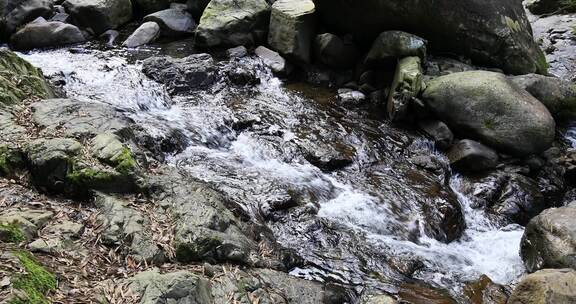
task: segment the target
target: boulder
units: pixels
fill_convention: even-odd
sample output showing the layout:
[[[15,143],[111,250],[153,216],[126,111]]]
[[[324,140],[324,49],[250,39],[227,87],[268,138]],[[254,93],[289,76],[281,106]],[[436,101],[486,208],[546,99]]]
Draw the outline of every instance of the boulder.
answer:
[[[323,34],[317,35],[314,41],[314,51],[317,60],[329,67],[340,69],[346,69],[354,67],[355,64],[358,57],[358,50],[350,36],[344,37],[342,38],[336,35],[329,33],[325,33]]]
[[[227,56],[231,59],[234,58],[240,58],[244,57],[248,55],[248,51],[246,47],[242,46],[238,46],[238,47],[231,48],[226,51]]]
[[[574,221],[576,214],[576,201],[567,206],[559,208],[553,208],[545,210],[539,215],[533,218],[528,224],[522,239],[520,252],[526,268],[530,273],[545,268],[571,268],[576,269],[576,221]]]
[[[27,0],[24,1],[14,9],[10,13],[6,15],[5,20],[5,27],[4,31],[8,34],[15,32],[18,28],[27,23],[30,22],[39,17],[47,18],[51,16],[53,8],[53,0]]]
[[[396,64],[399,59],[406,57],[418,57],[423,60],[426,58],[426,49],[427,41],[415,35],[399,31],[387,31],[380,34],[374,41],[370,50],[365,59],[365,65],[369,67],[385,67]]]
[[[287,57],[302,63],[310,63],[311,57],[312,44],[316,30],[315,7],[312,0],[278,0],[272,5],[268,38],[268,44],[274,49],[286,57]]]
[[[205,9],[200,20],[197,30],[197,41],[201,44],[208,47],[221,46],[253,45],[262,40],[264,34],[267,32],[269,20],[270,10],[268,3],[264,0],[237,0],[233,1],[225,0],[211,0]]]
[[[145,22],[132,33],[122,44],[127,47],[132,48],[140,46],[145,45],[154,41],[159,37],[160,33],[160,26],[155,22]]]
[[[184,58],[178,59],[170,57],[153,57],[146,59],[143,63],[143,71],[147,76],[156,81],[165,84],[169,93],[174,94],[184,93],[196,90],[206,89],[213,85],[217,79],[217,73],[215,64],[213,58],[208,54],[195,54]]]
[[[511,80],[519,86],[527,91],[546,106],[553,116],[559,119],[572,119],[576,117],[576,85],[569,81],[563,80],[559,78],[546,76],[535,74],[529,74],[511,77]]]
[[[145,16],[143,20],[145,22],[156,22],[161,28],[162,32],[162,36],[166,36],[175,37],[192,34],[195,28],[196,28],[196,24],[192,17],[188,12],[178,9],[167,9]]]
[[[57,21],[50,21],[46,22],[36,22],[30,23],[12,35],[10,42],[11,47],[16,50],[29,50],[37,48],[55,47],[84,42],[86,40],[80,29],[73,25],[64,23]]]
[[[452,74],[436,78],[428,83],[423,95],[426,106],[451,128],[457,132],[463,137],[473,138],[504,152],[519,156],[523,156],[540,153],[549,148],[554,140],[555,132],[555,122],[547,108],[527,92],[513,83],[502,74],[494,72],[482,71],[471,71]]]
[[[544,55],[533,38],[531,27],[524,10],[521,1],[488,0],[484,1],[467,0],[455,2],[451,0],[444,0],[424,2],[417,0],[367,0],[360,2],[351,2],[347,0],[315,0],[318,14],[329,28],[334,31],[354,34],[358,40],[370,43],[381,33],[388,30],[399,30],[409,32],[428,40],[430,50],[466,55],[478,64],[501,68],[507,73],[515,74],[546,73],[547,65]]]
[[[55,139],[40,139],[32,141],[28,146],[26,150],[33,182],[40,188],[56,191],[63,192],[65,187],[67,176],[73,169],[74,158],[79,155],[82,149],[82,146],[77,140],[57,138]]]
[[[508,304],[565,304],[576,303],[576,271],[571,269],[560,269],[556,270],[550,269],[545,269],[532,274],[526,275],[515,288],[507,303]]]
[[[66,0],[63,4],[66,10],[74,19],[78,26],[90,29],[93,33],[98,35],[110,29],[115,29],[131,20],[132,18],[132,4],[130,0]]]
[[[289,74],[291,70],[290,65],[286,61],[280,54],[269,49],[263,46],[260,46],[255,49],[255,53],[263,62],[267,66],[275,73],[283,75]]]
[[[471,304],[506,304],[507,300],[508,300],[510,291],[504,286],[494,283],[487,275],[483,275],[477,280],[466,283],[464,287],[464,294]]]
[[[495,168],[498,163],[498,155],[491,149],[475,141],[465,139],[458,142],[448,151],[447,156],[450,162],[450,165],[455,169],[459,171],[470,172],[474,172],[483,171]]]
[[[524,226],[535,216],[547,208],[551,207],[554,201],[552,195],[548,195],[541,188],[546,186],[540,185],[539,181],[515,172],[509,172],[505,170],[499,170],[482,177],[472,179],[469,185],[463,186],[463,192],[473,203],[475,207],[483,208],[490,213],[498,216],[503,224],[515,223]]]
[[[419,128],[427,134],[435,143],[436,147],[442,149],[446,149],[450,147],[454,139],[454,136],[452,132],[446,124],[438,120],[428,119],[420,120],[419,119],[418,124]]]
[[[554,13],[559,13],[567,7],[567,1],[561,0],[528,0],[524,2],[526,6],[530,12],[536,15],[540,15]]]
[[[388,115],[391,121],[401,121],[407,117],[410,104],[420,93],[424,86],[422,69],[421,64],[421,59],[418,57],[405,57],[398,62],[393,82],[391,87],[386,106]]]
[[[129,136],[131,133],[127,119],[120,115],[117,111],[112,108],[96,102],[92,102],[80,101],[72,99],[50,99],[32,104],[31,107],[33,112],[32,119],[35,124],[42,128],[41,136],[47,136],[59,133],[69,137],[78,138],[90,138],[102,133],[113,133],[122,136]]]
[[[185,271],[179,271],[162,274],[157,270],[151,270],[142,272],[127,280],[128,286],[132,292],[139,295],[139,304],[170,303],[194,303],[203,304],[214,303],[210,292],[210,281],[200,275]]]
[[[0,48],[0,104],[9,105],[18,103],[27,98],[34,96],[42,98],[48,98],[53,97],[53,92],[44,78],[41,71],[8,49],[4,48]]]

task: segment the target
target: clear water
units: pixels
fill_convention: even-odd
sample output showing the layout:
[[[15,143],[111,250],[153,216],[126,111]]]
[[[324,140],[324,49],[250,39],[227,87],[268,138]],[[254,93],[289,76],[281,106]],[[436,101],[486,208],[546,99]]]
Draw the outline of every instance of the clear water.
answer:
[[[141,72],[141,65],[118,50],[104,51],[90,50],[73,54],[64,49],[21,54],[48,75],[61,75],[66,81],[65,92],[71,97],[109,104],[125,113],[154,136],[167,136],[171,130],[179,130],[188,137],[189,145],[184,152],[169,157],[167,162],[189,175],[213,184],[233,198],[257,219],[263,205],[285,198],[288,191],[303,194],[305,206],[317,210],[317,215],[305,219],[289,216],[281,223],[270,223],[280,242],[295,249],[310,263],[310,267],[294,269],[292,274],[319,280],[331,279],[359,285],[370,280],[365,268],[387,271],[385,258],[392,257],[420,261],[426,266],[414,273],[414,277],[456,291],[460,283],[486,274],[496,282],[506,284],[515,281],[524,271],[518,252],[523,228],[518,226],[501,227],[489,220],[482,210],[472,209],[469,199],[460,193],[461,177],[452,176],[449,186],[457,195],[465,216],[467,228],[460,241],[444,244],[426,236],[422,223],[426,220],[421,211],[420,201],[430,199],[415,190],[416,184],[407,180],[405,171],[409,166],[405,160],[412,149],[424,150],[445,162],[428,141],[394,130],[378,121],[363,120],[354,113],[327,109],[303,95],[288,89],[254,58],[243,59],[241,64],[257,67],[261,84],[255,88],[227,88],[194,93],[188,96],[171,98],[162,86],[146,78]],[[327,173],[308,162],[301,151],[303,145],[317,150],[329,147],[335,141],[354,150],[353,164],[344,170]],[[233,124],[247,119],[255,121],[258,128],[235,132]],[[379,165],[373,176],[366,173],[375,164]],[[418,240],[412,239],[415,230]]]

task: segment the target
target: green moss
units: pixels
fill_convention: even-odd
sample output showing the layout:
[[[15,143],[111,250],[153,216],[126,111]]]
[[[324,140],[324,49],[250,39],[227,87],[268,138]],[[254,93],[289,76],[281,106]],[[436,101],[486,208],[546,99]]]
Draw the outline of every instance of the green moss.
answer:
[[[13,287],[24,292],[27,297],[26,299],[18,298],[14,299],[9,302],[11,304],[44,304],[50,303],[45,295],[50,291],[57,289],[57,282],[55,276],[49,272],[33,258],[33,256],[26,252],[16,252],[15,254],[27,273],[19,275],[13,280]]]
[[[537,64],[537,73],[542,75],[546,75],[549,68],[549,65],[546,58],[545,54],[540,49],[538,56],[536,64]]]
[[[130,150],[130,149],[125,147],[122,151],[122,152],[115,160],[116,164],[115,168],[119,173],[124,174],[128,174],[132,173],[135,169],[137,165],[136,161],[134,159]]]
[[[109,172],[101,170],[97,170],[90,168],[85,168],[78,170],[74,170],[67,175],[67,180],[71,183],[77,186],[84,186],[90,184],[109,182],[113,180],[113,175]]]
[[[8,176],[12,174],[16,168],[21,166],[23,162],[22,157],[18,151],[12,150],[5,146],[0,146],[0,176]]]
[[[0,52],[0,103],[7,104],[12,104],[17,103],[28,97],[36,96],[42,98],[53,97],[53,92],[48,86],[40,70],[36,68],[26,61],[7,49],[2,49]]]
[[[565,11],[574,12],[576,11],[576,0],[563,0],[561,3],[563,8]]]
[[[5,224],[1,224],[0,222],[0,242],[16,243],[20,243],[26,239],[26,237],[20,228],[20,225],[17,223]]]

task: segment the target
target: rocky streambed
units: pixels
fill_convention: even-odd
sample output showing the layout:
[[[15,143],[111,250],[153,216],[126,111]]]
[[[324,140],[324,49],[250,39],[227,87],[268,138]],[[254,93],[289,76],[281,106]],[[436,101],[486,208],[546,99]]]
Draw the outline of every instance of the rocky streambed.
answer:
[[[456,7],[443,18],[405,15],[408,7],[367,3],[348,10],[353,17],[373,9],[398,10],[385,23],[367,13],[361,25],[372,29],[365,33],[349,22],[333,24],[327,16],[337,16],[347,4],[341,1],[278,1],[271,6],[264,1],[241,1],[238,7],[224,1],[189,1],[188,6],[132,1],[103,2],[87,10],[81,0],[67,0],[57,15],[48,14],[18,29],[2,25],[3,35],[11,35],[10,46],[19,50],[73,43],[99,36],[92,41],[61,48],[28,50],[16,53],[2,48],[0,55],[0,300],[20,303],[574,303],[576,283],[574,256],[574,155],[571,124],[575,97],[571,64],[573,33],[549,19],[528,16],[547,54],[551,77],[525,73],[544,71],[543,60],[523,10],[514,4],[495,6],[484,4],[466,8],[487,22],[470,19],[461,25],[466,31],[455,31],[450,20],[459,20],[466,10]],[[60,8],[31,1],[2,9],[12,12],[4,19],[19,22],[49,7],[51,12]],[[455,44],[439,45],[438,33],[448,31],[469,48]],[[117,12],[153,13],[129,25],[117,32],[108,31],[135,18]],[[415,16],[436,26],[416,30]],[[317,29],[317,25],[352,34],[339,36]],[[267,47],[258,46],[264,29],[269,31]],[[110,19],[84,18],[98,16],[104,8]],[[297,41],[314,41],[314,50]],[[572,20],[570,15],[554,16],[555,20]],[[379,30],[391,27],[408,32]],[[63,41],[58,34],[77,39]],[[493,32],[507,39],[494,39]]]

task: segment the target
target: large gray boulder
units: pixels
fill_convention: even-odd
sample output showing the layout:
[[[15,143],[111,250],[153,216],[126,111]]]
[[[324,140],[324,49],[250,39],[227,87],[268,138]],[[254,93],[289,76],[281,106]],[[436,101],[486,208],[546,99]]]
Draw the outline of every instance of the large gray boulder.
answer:
[[[337,0],[315,0],[317,12],[329,29],[339,32],[351,33],[366,44],[370,43],[382,32],[388,30],[400,30],[413,33],[429,41],[429,49],[465,55],[469,57],[479,64],[501,68],[509,74],[545,73],[547,66],[545,56],[534,41],[530,24],[520,1],[512,0],[488,0],[484,1],[468,0],[459,1],[447,0],[430,1],[410,0],[369,0],[359,1]]]
[[[272,6],[268,38],[268,42],[271,47],[285,56],[303,63],[309,63],[311,59],[312,44],[316,30],[315,7],[312,0],[277,0]]]
[[[511,77],[511,80],[519,86],[526,90],[532,95],[546,106],[551,113],[553,115],[557,118],[564,119],[572,119],[576,117],[576,84],[559,78],[534,74],[526,74],[528,75],[523,75]]]
[[[522,239],[521,248],[521,255],[527,270],[533,272],[545,268],[571,268],[576,269],[576,220],[576,202],[574,202],[565,207],[547,209],[531,220],[527,226]]]
[[[123,43],[124,46],[131,48],[136,47],[150,43],[156,40],[160,35],[161,30],[159,25],[155,22],[145,22],[132,33]]]
[[[74,19],[77,25],[82,27],[91,29],[96,34],[100,34],[110,29],[115,29],[131,20],[132,18],[132,4],[130,0],[66,0],[63,4],[66,10]]]
[[[268,3],[264,0],[237,0],[233,1],[225,0],[212,0],[205,9],[200,20],[197,30],[197,41],[201,44],[209,47],[224,46],[253,45],[263,38],[268,28],[270,9]]]
[[[498,163],[498,155],[491,149],[477,142],[470,140],[461,140],[450,149],[447,154],[451,166],[457,170],[467,172],[476,172],[483,171],[495,168]]]
[[[569,269],[547,269],[525,276],[516,287],[509,299],[507,304],[567,304],[576,303],[576,271]]]
[[[13,35],[12,36],[10,42],[11,47],[16,50],[29,50],[37,48],[55,47],[84,42],[86,40],[79,28],[73,25],[55,21],[37,21],[28,24]]]
[[[144,17],[144,22],[155,22],[159,24],[162,30],[162,36],[172,36],[174,37],[192,34],[195,28],[196,28],[196,24],[192,17],[188,12],[178,9],[168,9],[159,11]]]
[[[554,139],[555,131],[555,122],[547,108],[540,102],[524,90],[499,73],[484,71],[472,71],[452,74],[436,78],[428,83],[423,95],[427,107],[454,130],[464,137],[480,140],[486,144],[507,153],[518,156],[523,156],[542,152],[550,147]]]
[[[16,31],[19,27],[39,17],[49,18],[52,13],[53,7],[53,0],[26,0],[19,5],[6,15],[4,22],[5,22],[5,28],[4,30],[6,34],[10,34]]]

